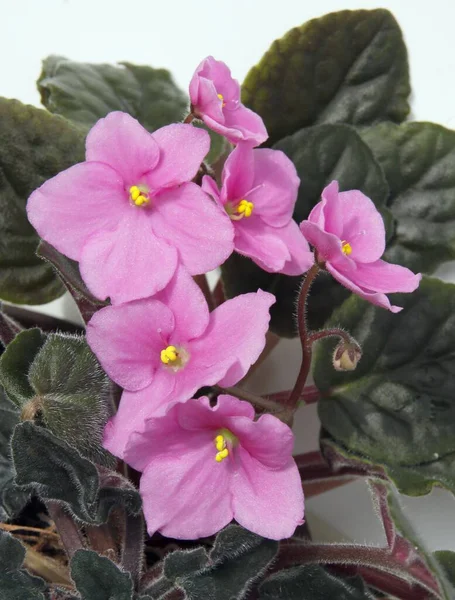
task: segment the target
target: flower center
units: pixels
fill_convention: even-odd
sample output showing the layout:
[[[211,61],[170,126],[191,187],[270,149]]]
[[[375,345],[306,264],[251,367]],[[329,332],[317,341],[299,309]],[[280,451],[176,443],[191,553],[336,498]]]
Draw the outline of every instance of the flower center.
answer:
[[[241,199],[235,207],[231,203],[227,203],[225,208],[231,220],[240,220],[245,217],[247,218],[251,216],[254,208],[254,203],[245,199]]]
[[[173,345],[169,345],[160,352],[160,358],[163,364],[165,365],[175,372],[183,368],[188,361],[189,357],[188,353],[182,348],[178,348]]]
[[[345,241],[343,241],[341,242],[342,246],[341,248],[343,253],[348,256],[352,253],[352,248],[349,242]]]
[[[219,432],[215,438],[214,442],[217,452],[215,456],[216,462],[221,462],[228,457],[233,446],[235,446],[238,441],[237,437],[228,430],[223,428]]]
[[[224,100],[224,96],[222,94],[218,93],[217,96],[220,99],[222,107],[223,109],[226,105],[226,102]]]
[[[138,185],[134,185],[130,187],[129,192],[130,198],[132,202],[135,206],[147,206],[150,202],[149,190],[146,186],[142,185],[136,186]]]

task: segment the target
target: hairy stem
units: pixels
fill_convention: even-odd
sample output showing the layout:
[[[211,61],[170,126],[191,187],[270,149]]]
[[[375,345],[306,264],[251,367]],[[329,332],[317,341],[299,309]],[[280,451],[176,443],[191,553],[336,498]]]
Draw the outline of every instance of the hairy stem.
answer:
[[[326,329],[312,333],[308,338],[308,342],[312,345],[315,342],[322,339],[330,337],[338,337],[342,339],[349,344],[351,341],[351,336],[341,328],[333,328],[331,329]]]
[[[144,561],[144,535],[145,531],[142,513],[136,516],[127,515],[126,519],[124,541],[122,550],[121,563],[124,570],[131,573],[135,588],[137,591],[142,572]]]
[[[49,500],[45,503],[50,517],[54,522],[57,530],[61,538],[62,543],[70,560],[76,551],[85,547],[84,539],[81,531],[73,519],[58,502]]]
[[[214,388],[217,392],[232,395],[240,399],[246,400],[252,404],[269,412],[275,413],[283,411],[283,406],[260,396],[258,396],[243,389],[233,386],[234,387],[225,388],[218,386],[214,386]]]
[[[306,386],[303,390],[299,399],[299,402],[303,402],[304,405],[309,405],[317,402],[320,398],[320,393],[319,389],[315,386]],[[284,390],[286,391],[277,392],[272,394],[268,394],[268,399],[279,403],[284,403],[288,400],[291,390]]]
[[[427,577],[421,579],[417,574],[409,572],[407,565],[402,563],[397,556],[392,555],[388,548],[381,548],[350,544],[308,544],[294,544],[284,545],[280,551],[279,557],[275,568],[283,568],[298,564],[304,564],[315,563],[325,565],[351,565],[358,568],[367,569],[371,572],[393,576],[410,586],[417,586],[426,590],[433,594],[435,598],[440,598],[438,585],[435,580],[429,581]]]
[[[300,291],[298,301],[298,310],[297,314],[299,333],[302,349],[302,361],[300,370],[294,387],[286,403],[291,410],[295,410],[305,385],[311,365],[312,351],[311,343],[309,343],[309,333],[307,328],[306,313],[306,304],[310,289],[312,284],[321,269],[316,262],[307,273]]]

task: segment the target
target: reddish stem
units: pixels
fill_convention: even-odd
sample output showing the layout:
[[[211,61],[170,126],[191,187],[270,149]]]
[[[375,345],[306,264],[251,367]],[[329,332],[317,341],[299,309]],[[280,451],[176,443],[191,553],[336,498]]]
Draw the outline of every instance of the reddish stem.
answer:
[[[306,386],[303,390],[299,399],[299,402],[303,402],[306,406],[317,402],[320,398],[320,392],[316,386]],[[279,403],[285,403],[289,397],[291,390],[283,391],[268,395],[269,399]]]
[[[222,281],[221,277],[220,277],[212,293],[215,305],[215,307],[217,307],[224,303],[226,300]]]
[[[324,329],[320,331],[315,332],[310,335],[309,334],[308,343],[312,344],[317,341],[325,338],[332,337],[339,337],[349,344],[352,340],[350,335],[342,329],[338,328],[333,328],[331,329]]]
[[[321,269],[316,262],[307,273],[300,291],[298,302],[298,312],[297,314],[299,333],[302,349],[302,361],[300,371],[293,389],[285,405],[293,411],[299,400],[305,385],[311,365],[312,351],[311,343],[309,343],[309,334],[306,319],[306,305],[309,292],[312,284]]]
[[[194,113],[189,113],[185,119],[184,119],[183,123],[186,124],[190,124],[193,120],[195,118],[193,114]]]

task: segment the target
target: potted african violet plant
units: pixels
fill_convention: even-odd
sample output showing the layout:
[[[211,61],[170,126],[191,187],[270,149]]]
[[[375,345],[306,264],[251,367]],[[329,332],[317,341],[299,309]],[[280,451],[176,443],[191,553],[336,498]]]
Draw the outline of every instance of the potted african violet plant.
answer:
[[[455,209],[455,133],[438,125],[408,121],[410,85],[406,50],[398,24],[387,10],[336,12],[293,29],[274,43],[240,87],[225,63],[210,56],[198,65],[185,96],[165,70],[125,63],[119,66],[79,64],[55,55],[45,59],[38,85],[46,111],[6,99],[0,99],[0,200],[1,204],[0,295],[7,303],[43,304],[69,291],[85,325],[79,327],[5,303],[0,314],[0,411],[0,598],[15,600],[178,600],[454,599],[455,595],[455,554],[448,551],[429,552],[413,531],[402,510],[398,494],[422,495],[439,485],[455,493],[454,460],[455,286],[427,276],[443,261],[454,258],[455,236],[450,220]],[[366,478],[388,543],[382,548],[359,544],[321,544],[311,539],[311,523],[305,521],[304,496],[353,478]],[[285,389],[258,396],[245,388],[247,378],[282,336],[300,338],[302,354],[299,376]],[[321,422],[320,451],[293,456],[293,418],[300,405],[317,401]],[[206,274],[220,267],[221,276],[210,287]]]

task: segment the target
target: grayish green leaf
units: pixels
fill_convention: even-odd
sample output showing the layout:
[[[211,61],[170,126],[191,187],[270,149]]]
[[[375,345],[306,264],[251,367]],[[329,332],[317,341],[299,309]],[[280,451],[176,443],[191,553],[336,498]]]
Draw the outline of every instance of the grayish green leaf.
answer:
[[[11,302],[37,304],[48,302],[64,293],[64,288],[50,266],[35,255],[39,239],[33,228],[27,219],[25,208],[29,195],[45,181],[84,158],[83,136],[80,130],[61,117],[51,115],[47,112],[21,103],[15,100],[0,99],[0,297]]]
[[[388,261],[404,265],[415,271],[432,272],[441,262],[455,258],[455,132],[433,123],[408,122],[398,125],[391,123],[383,123],[370,127],[360,128],[359,132],[366,143],[370,146],[377,161],[381,164],[390,187],[389,208],[395,220],[395,233],[388,246],[385,257]]]
[[[323,426],[337,442],[353,453],[385,467],[402,492],[416,494],[426,494],[436,482],[455,493],[455,403],[454,399],[455,377],[455,286],[425,277],[418,290],[412,294],[394,295],[393,302],[405,308],[396,315],[353,296],[334,313],[327,326],[341,326],[351,333],[363,348],[363,356],[354,372],[336,372],[332,365],[333,340],[319,341],[316,351],[313,375],[322,397],[318,405],[319,415]]]
[[[7,600],[44,600],[43,592],[45,591],[46,585],[42,579],[30,575],[26,570],[21,568],[25,555],[25,549],[20,542],[8,533],[0,529],[0,598]]]
[[[106,557],[100,555],[93,551],[87,550],[78,550],[74,555],[71,561],[71,576],[83,600],[132,600],[133,596],[133,583],[130,574],[122,571],[110,560]]]
[[[392,14],[384,8],[370,11],[364,10],[335,12],[310,21],[297,28],[292,29],[282,38],[274,42],[258,64],[248,74],[242,87],[242,96],[246,105],[261,115],[269,132],[271,144],[305,126],[323,123],[344,122],[354,124],[371,124],[382,120],[403,121],[409,112],[408,98],[410,89],[407,53],[400,28]]]

